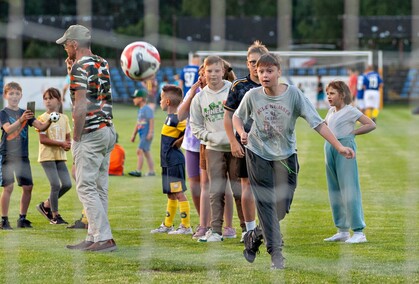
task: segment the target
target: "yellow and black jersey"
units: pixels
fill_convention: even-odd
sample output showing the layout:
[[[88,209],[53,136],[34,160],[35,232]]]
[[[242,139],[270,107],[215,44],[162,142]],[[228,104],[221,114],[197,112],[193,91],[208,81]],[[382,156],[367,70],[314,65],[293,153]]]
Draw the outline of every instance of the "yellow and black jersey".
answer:
[[[173,146],[173,143],[184,135],[184,133],[186,126],[186,120],[179,121],[177,114],[168,114],[165,122],[162,128],[161,137],[161,149],[160,153],[161,157],[161,167],[169,167],[174,165],[183,164],[185,163],[185,159],[182,151],[175,146]]]

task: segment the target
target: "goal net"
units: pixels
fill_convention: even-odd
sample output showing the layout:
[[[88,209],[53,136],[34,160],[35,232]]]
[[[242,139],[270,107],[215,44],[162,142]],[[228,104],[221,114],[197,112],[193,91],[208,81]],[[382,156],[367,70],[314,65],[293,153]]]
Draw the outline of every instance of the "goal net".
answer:
[[[276,54],[281,58],[282,79],[290,84],[298,86],[313,103],[316,103],[317,97],[317,90],[318,76],[321,76],[321,80],[324,86],[329,82],[336,79],[348,82],[348,69],[353,68],[361,73],[365,70],[367,66],[373,64],[373,51],[270,51]],[[248,73],[246,62],[247,51],[196,51],[197,54],[204,58],[210,55],[217,55],[228,61],[232,66],[235,73],[238,78],[246,76]],[[322,101],[320,107],[325,107],[328,105]]]

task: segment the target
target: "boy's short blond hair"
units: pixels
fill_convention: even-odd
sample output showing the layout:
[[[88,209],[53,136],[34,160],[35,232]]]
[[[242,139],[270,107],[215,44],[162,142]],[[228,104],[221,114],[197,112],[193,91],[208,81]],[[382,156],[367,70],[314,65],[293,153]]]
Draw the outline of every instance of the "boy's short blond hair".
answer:
[[[261,54],[259,55],[265,54],[269,52],[265,45],[263,45],[261,41],[257,40],[253,42],[252,45],[250,45],[247,52],[247,56],[249,56],[249,54],[256,53]]]
[[[214,55],[209,55],[211,56],[206,57],[204,61],[204,67],[208,67],[206,66],[214,64],[219,63],[223,66],[224,66],[224,63],[222,58],[218,56]]]
[[[15,82],[10,82],[5,85],[3,90],[3,94],[7,94],[11,89],[14,89],[20,91],[22,94],[22,89],[19,83]]]
[[[170,105],[174,107],[178,107],[183,100],[183,93],[182,89],[178,86],[172,84],[168,84],[163,86],[162,90],[164,93],[166,97],[170,102]]]

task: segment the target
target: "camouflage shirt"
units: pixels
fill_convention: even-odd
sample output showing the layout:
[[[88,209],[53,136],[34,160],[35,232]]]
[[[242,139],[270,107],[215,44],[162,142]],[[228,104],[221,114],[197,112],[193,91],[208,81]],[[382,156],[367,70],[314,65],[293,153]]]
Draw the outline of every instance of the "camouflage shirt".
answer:
[[[96,55],[89,56],[85,56],[78,60],[72,67],[70,81],[70,96],[74,105],[76,90],[86,90],[87,108],[86,118],[83,133],[88,133],[112,124],[112,99],[109,69],[108,62],[104,59]]]

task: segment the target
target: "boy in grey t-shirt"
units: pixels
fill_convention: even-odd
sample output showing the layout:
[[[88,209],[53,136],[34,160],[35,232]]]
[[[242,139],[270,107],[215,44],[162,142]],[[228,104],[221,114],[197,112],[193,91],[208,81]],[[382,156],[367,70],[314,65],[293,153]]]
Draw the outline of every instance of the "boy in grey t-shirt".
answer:
[[[318,114],[311,102],[295,87],[282,83],[278,84],[281,73],[279,58],[273,54],[269,53],[261,56],[257,63],[258,74],[262,87],[252,89],[244,97],[239,107],[233,115],[233,124],[246,148],[247,165],[251,189],[255,197],[257,210],[268,252],[271,256],[272,264],[271,269],[284,269],[284,260],[282,254],[282,240],[279,223],[285,216],[289,212],[297,182],[297,176],[299,168],[296,150],[295,124],[298,117],[303,117],[317,132],[334,146],[340,154],[348,158],[354,158],[353,150],[344,146],[338,141]],[[262,237],[255,229],[247,233],[244,240],[245,244],[244,256],[249,262],[253,262],[260,245]],[[244,122],[251,118],[254,122],[249,133],[244,132]]]

